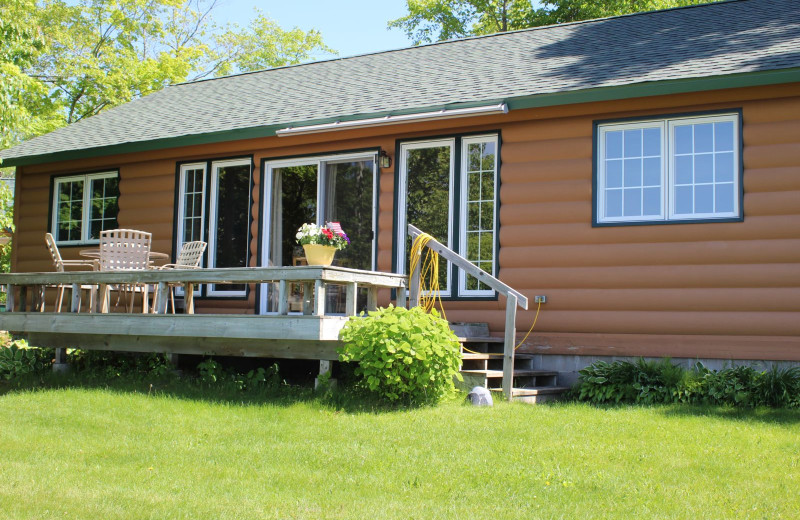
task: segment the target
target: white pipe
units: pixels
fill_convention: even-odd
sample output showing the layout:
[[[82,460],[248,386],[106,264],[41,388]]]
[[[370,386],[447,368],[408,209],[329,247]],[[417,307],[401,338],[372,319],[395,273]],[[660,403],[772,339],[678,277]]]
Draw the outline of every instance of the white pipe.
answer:
[[[436,111],[423,113],[399,115],[389,115],[384,117],[350,121],[345,121],[296,127],[289,127],[277,130],[275,135],[282,136],[297,135],[326,132],[371,126],[379,126],[411,122],[445,119],[491,114],[504,114],[508,112],[508,106],[504,103],[494,105]]]

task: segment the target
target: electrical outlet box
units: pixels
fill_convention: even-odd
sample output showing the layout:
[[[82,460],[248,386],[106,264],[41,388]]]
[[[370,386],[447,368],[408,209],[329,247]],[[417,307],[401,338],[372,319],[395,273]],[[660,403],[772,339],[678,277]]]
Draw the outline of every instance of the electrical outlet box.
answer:
[[[546,296],[544,295],[539,295],[534,297],[534,303],[542,303],[542,304],[546,303]]]

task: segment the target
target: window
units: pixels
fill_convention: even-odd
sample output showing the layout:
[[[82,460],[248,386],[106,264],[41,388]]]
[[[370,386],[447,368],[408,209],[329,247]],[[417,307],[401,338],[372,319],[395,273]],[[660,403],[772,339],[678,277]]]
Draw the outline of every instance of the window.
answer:
[[[179,219],[177,227],[176,252],[180,251],[184,243],[194,241],[204,241],[205,233],[205,183],[206,163],[198,163],[194,164],[183,164],[180,168],[178,210]]]
[[[430,234],[443,244],[457,252],[478,267],[492,275],[496,274],[497,241],[498,135],[486,135],[401,143],[399,160],[397,244],[404,245],[397,248],[396,266],[399,273],[406,271],[411,242],[406,232],[409,223]],[[454,268],[450,263],[440,262],[439,285],[443,297],[493,297],[495,291],[458,269],[458,276],[454,277]]]
[[[736,113],[704,116],[667,118],[633,122],[597,124],[597,181],[595,222],[599,224],[618,224],[642,222],[663,222],[707,220],[741,220],[740,155],[740,115]]]
[[[100,231],[117,228],[119,188],[118,172],[103,172],[99,173],[60,177],[53,179],[53,199],[51,230],[58,244],[63,245],[92,243],[99,241]]]

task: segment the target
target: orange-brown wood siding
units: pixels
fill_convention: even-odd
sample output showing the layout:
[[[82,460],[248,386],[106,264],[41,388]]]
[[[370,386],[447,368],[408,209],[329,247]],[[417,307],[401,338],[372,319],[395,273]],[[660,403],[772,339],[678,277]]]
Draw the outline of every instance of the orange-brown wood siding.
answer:
[[[257,265],[261,159],[379,147],[394,155],[396,140],[487,130],[501,131],[500,278],[530,297],[542,293],[549,297],[526,348],[536,352],[800,360],[800,93],[800,84],[782,86],[740,89],[512,111],[508,115],[413,124],[283,138],[273,137],[25,167],[18,170],[17,231],[14,264],[17,271],[51,270],[44,246],[51,175],[120,168],[120,226],[142,229],[154,233],[153,250],[171,252],[176,161],[250,155],[255,157],[251,265]],[[592,134],[593,120],[736,108],[743,109],[744,222],[592,228]],[[378,269],[391,269],[394,168],[380,171],[378,230]],[[503,330],[504,300],[497,301],[447,302],[447,317],[454,321],[488,321],[493,331]],[[256,302],[252,292],[249,301],[200,301],[197,308],[206,312],[252,312]],[[518,331],[526,332],[536,314],[534,309],[518,314]],[[80,248],[64,248],[64,256],[72,259]]]

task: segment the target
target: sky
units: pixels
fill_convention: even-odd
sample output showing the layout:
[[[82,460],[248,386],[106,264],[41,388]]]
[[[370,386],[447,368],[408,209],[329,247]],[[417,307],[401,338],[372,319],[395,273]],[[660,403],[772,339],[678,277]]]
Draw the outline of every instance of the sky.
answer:
[[[403,16],[407,13],[405,0],[269,0],[265,1],[249,0],[221,0],[219,6],[212,14],[217,22],[234,22],[244,27],[254,16],[254,8],[257,7],[286,30],[297,27],[303,30],[317,29],[321,32],[324,42],[342,57],[412,46],[411,41],[407,39],[404,32],[398,29],[387,30],[387,21]],[[315,56],[320,59],[331,56]]]

